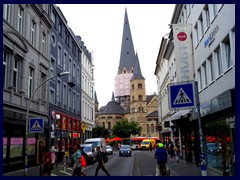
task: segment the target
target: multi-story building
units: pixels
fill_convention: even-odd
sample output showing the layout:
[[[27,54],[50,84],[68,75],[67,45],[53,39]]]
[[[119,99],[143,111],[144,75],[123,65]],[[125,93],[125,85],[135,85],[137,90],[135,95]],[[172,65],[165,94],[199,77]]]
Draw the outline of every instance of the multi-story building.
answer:
[[[77,143],[81,143],[81,103],[82,99],[81,94],[81,74],[82,68],[81,64],[82,60],[82,49],[77,38],[69,27],[66,19],[58,6],[54,5],[50,5],[49,12],[51,18],[53,22],[53,27],[51,33],[51,50],[49,66],[50,75],[53,76],[58,73],[66,71],[70,73],[68,76],[56,77],[50,81],[49,98],[49,126],[52,127],[50,133],[51,141],[51,145],[57,145],[60,152],[64,152],[70,146],[72,146]]]
[[[142,127],[141,136],[154,137],[158,136],[156,128],[155,130],[157,119],[157,95],[146,95],[145,79],[141,72],[140,64],[137,53],[135,54],[131,35],[130,26],[128,18],[127,11],[125,10],[124,24],[123,28],[122,45],[121,50],[120,61],[117,75],[115,78],[115,94],[117,101],[115,101],[114,93],[112,96],[112,100],[104,107],[100,108],[99,112],[99,116],[96,124],[105,127],[110,131],[117,121],[121,121],[122,119],[126,119],[129,121],[133,121],[138,122],[141,127]]]
[[[169,72],[171,72],[171,66],[169,69],[169,63],[173,57],[172,55],[173,48],[173,44],[165,37],[163,37],[161,43],[156,63],[155,73],[153,73],[157,76],[158,94],[159,98],[158,103],[158,125],[157,129],[159,130],[159,135],[164,143],[167,144],[173,139],[172,127],[171,129],[170,127],[171,111],[169,110],[168,101],[168,84],[170,83],[174,76],[170,77]]]
[[[87,138],[91,138],[92,136],[92,128],[94,127],[95,123],[95,107],[94,86],[94,61],[93,52],[89,52],[84,44],[83,40],[82,42],[80,36],[77,36],[78,41],[83,52],[82,55],[82,72],[81,76],[82,80],[81,79],[82,85],[82,99],[81,104],[82,110],[81,114],[82,126],[82,134],[83,132],[82,142],[84,142]]]
[[[195,79],[198,83],[198,93],[200,101],[200,112],[204,144],[207,162],[208,167],[218,170],[224,174],[227,174],[226,169],[230,169],[229,175],[235,174],[235,97],[235,10],[235,4],[178,4],[175,8],[172,18],[171,24],[191,24],[191,33],[193,57],[193,70]],[[199,129],[197,121],[197,114],[194,108],[193,110],[172,112],[171,121],[173,124],[173,128],[177,128],[179,132],[173,132],[173,136],[178,136],[178,142],[181,146],[184,158],[189,161],[199,164],[200,160],[199,139]],[[169,63],[169,77],[174,77],[173,82],[176,82],[175,71],[176,73],[176,63],[174,60]],[[217,150],[213,152],[211,148],[213,146]],[[174,71],[170,71],[171,67]],[[170,32],[170,39],[172,37]]]
[[[36,165],[40,160],[40,153],[43,147],[41,142],[48,142],[48,95],[47,97],[48,88],[47,84],[43,84],[36,92],[33,97],[32,96],[34,91],[44,81],[48,78],[50,45],[49,45],[52,22],[48,15],[48,5],[44,4],[4,4],[3,7],[3,171],[6,172],[24,168],[24,163],[25,149],[28,148],[28,166]],[[29,109],[29,118],[42,118],[44,121],[44,132],[40,133],[28,133],[27,140],[27,147],[24,146],[24,139],[26,136],[26,120],[27,104],[29,103],[31,96],[32,100]]]

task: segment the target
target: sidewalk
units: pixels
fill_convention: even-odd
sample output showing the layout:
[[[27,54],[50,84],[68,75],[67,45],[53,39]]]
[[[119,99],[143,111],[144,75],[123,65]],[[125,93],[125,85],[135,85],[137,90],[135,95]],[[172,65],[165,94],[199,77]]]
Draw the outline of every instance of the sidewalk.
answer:
[[[168,161],[167,166],[170,170],[171,176],[202,176],[201,172],[201,168],[200,166],[196,166],[194,163],[188,162],[184,160],[180,160],[178,164],[176,161],[176,160],[172,161]],[[222,176],[222,172],[220,172],[216,170],[212,169],[208,167],[207,168],[207,176]]]
[[[29,168],[28,167],[27,176],[40,176],[40,165],[36,165],[38,166],[34,166]],[[3,176],[24,176],[24,169],[16,171],[15,171],[3,174]],[[58,163],[57,167],[54,166],[54,170],[52,171],[56,171],[63,170],[63,163]]]

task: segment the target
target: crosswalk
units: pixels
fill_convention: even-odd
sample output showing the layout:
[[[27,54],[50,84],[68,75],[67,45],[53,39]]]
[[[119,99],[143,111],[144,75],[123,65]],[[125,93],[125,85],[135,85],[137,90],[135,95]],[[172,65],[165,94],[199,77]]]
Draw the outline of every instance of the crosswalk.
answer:
[[[71,167],[66,167],[66,171],[64,171],[64,168],[61,168],[55,171],[51,172],[51,175],[49,176],[72,176],[73,168]],[[82,168],[82,171],[86,170],[92,166],[89,166],[85,168]]]

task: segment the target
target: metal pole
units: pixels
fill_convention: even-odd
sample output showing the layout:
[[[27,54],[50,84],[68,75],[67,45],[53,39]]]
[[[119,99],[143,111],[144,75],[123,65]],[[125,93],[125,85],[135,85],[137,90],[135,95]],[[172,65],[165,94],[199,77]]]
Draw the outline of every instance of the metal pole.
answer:
[[[201,120],[200,107],[199,95],[198,90],[198,83],[199,82],[195,81],[195,91],[197,108],[198,114],[197,112],[198,119],[199,131],[200,145],[201,155],[200,153],[201,167],[201,172],[202,176],[207,176],[206,161],[204,149],[203,136],[201,124]]]
[[[25,161],[24,172],[24,176],[27,176],[28,166],[28,161],[27,146],[27,141],[29,126],[28,128],[29,124],[28,120],[29,118],[29,108],[32,101],[32,99],[39,88],[45,83],[51,79],[52,79],[58,76],[67,75],[67,73],[61,75],[60,73],[56,75],[47,79],[40,84],[34,91],[30,98],[29,102],[27,104],[26,122],[25,131],[25,137],[24,141],[25,153]]]

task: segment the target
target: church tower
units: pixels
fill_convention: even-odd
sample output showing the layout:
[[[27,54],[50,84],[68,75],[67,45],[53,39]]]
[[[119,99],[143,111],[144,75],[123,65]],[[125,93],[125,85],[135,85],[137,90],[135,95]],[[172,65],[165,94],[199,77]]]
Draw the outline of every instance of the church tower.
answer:
[[[122,43],[120,56],[120,60],[118,69],[117,76],[115,76],[114,86],[115,92],[115,96],[122,107],[126,109],[130,104],[130,81],[132,77],[134,72],[134,68],[136,60],[136,58],[131,33],[130,26],[127,13],[127,10],[125,9],[124,23],[123,28]]]
[[[130,93],[130,116],[130,121],[135,121],[141,124],[145,122],[146,110],[146,97],[145,78],[142,76],[138,56],[136,53],[136,61],[133,75],[130,81],[130,88],[131,86]]]

